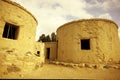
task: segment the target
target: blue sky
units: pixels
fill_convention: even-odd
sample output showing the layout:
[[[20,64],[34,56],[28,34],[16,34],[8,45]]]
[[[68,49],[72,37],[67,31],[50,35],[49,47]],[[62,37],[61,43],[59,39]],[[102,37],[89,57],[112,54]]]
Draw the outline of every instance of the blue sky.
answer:
[[[40,34],[51,34],[52,32],[56,32],[56,29],[60,26],[68,22],[75,20],[83,19],[98,18],[103,18],[112,20],[118,24],[119,27],[120,25],[120,0],[11,0],[18,3],[24,7],[34,15],[38,21],[38,24],[36,34],[36,39],[38,39]],[[120,27],[118,30],[120,37]]]

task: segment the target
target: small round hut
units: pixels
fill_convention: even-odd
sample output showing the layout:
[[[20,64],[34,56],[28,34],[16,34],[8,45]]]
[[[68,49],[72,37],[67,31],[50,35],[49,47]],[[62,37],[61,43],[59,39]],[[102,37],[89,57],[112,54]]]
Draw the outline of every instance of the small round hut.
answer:
[[[104,19],[85,19],[83,20],[75,21],[65,24],[57,29],[57,33],[58,47],[58,52],[57,57],[59,61],[69,62],[80,63],[82,62],[87,63],[108,63],[119,62],[120,60],[120,48],[118,34],[118,27],[116,23],[110,20]]]
[[[10,72],[19,72],[21,71],[26,74],[33,70],[38,68],[35,67],[41,64],[41,67],[43,62],[44,61],[44,57],[42,53],[40,53],[40,49],[42,49],[43,48],[37,46],[41,46],[43,47],[45,46],[41,43],[36,43],[35,40],[36,30],[37,22],[34,16],[24,8],[18,4],[9,0],[0,0],[0,63],[1,61],[0,66],[1,66],[0,71],[2,77],[4,77],[4,73],[8,74]],[[34,55],[35,54],[37,55]]]

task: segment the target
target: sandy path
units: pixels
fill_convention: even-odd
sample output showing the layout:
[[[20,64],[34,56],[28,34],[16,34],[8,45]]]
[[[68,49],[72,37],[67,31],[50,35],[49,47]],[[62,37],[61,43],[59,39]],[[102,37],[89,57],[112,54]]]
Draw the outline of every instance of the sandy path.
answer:
[[[52,78],[57,79],[100,79],[104,80],[102,79],[109,80],[107,79],[114,80],[120,80],[120,70],[116,69],[99,69],[85,68],[73,67],[75,68],[69,67],[65,67],[60,65],[48,64],[44,64],[44,65],[42,69],[43,70],[37,70],[28,75],[28,74],[23,77],[26,78],[34,78],[49,79],[54,79]]]

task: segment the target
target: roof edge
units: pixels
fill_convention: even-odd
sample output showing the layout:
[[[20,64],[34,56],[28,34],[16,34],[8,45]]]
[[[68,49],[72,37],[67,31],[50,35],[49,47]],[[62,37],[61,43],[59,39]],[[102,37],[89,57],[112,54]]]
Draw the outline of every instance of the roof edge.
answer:
[[[84,19],[72,21],[64,24],[58,28],[57,30],[58,32],[58,29],[59,29],[67,25],[79,22],[86,21],[95,21],[93,20],[97,21],[101,21],[99,20],[104,21],[111,22],[115,24],[118,29],[118,25],[113,21],[108,19],[100,18],[93,18],[91,19]]]
[[[36,18],[34,17],[32,13],[31,13],[25,8],[19,4],[10,0],[1,0],[3,1],[16,6],[22,9],[32,16],[35,21],[36,21],[36,22],[38,26],[38,22]]]

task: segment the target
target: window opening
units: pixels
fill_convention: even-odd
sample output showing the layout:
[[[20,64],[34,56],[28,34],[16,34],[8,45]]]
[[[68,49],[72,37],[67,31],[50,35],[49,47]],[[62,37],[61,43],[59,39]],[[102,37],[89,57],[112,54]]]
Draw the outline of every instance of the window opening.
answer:
[[[2,37],[10,39],[17,39],[17,36],[18,26],[13,25],[8,23],[6,23],[4,29]]]
[[[90,50],[90,39],[85,39],[81,40],[81,49],[84,50]]]
[[[41,57],[40,56],[40,51],[37,51],[36,57],[37,56]]]

